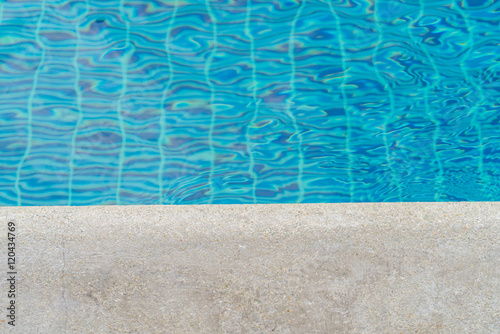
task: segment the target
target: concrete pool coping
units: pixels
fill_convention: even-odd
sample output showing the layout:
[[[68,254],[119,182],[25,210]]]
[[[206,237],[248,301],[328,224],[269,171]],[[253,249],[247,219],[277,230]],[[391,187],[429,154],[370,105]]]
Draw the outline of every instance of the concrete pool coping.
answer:
[[[490,333],[499,331],[500,253],[499,249],[500,203],[454,203],[319,204],[163,206],[19,207],[0,207],[2,283],[0,287],[0,332],[40,333],[392,333]],[[9,285],[7,281],[7,224],[15,222],[16,282],[16,327],[8,326],[6,315]]]

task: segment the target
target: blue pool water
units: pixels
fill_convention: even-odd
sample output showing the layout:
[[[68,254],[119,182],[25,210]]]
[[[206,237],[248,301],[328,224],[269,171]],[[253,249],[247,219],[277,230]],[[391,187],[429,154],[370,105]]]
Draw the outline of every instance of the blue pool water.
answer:
[[[500,0],[441,1],[437,0],[293,0],[289,1],[253,0],[98,0],[5,0],[0,9],[0,205],[183,204],[426,201],[500,201]]]

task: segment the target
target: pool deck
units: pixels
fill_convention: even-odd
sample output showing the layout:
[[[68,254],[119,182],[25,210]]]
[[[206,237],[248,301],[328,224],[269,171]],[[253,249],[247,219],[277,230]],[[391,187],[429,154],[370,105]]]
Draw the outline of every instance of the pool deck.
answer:
[[[16,326],[14,330],[5,322],[0,322],[0,332],[37,333],[377,333],[491,333],[500,331],[500,202],[487,203],[418,203],[265,205],[35,207],[1,207],[1,248],[0,320],[6,320],[7,294],[7,222],[16,223]]]

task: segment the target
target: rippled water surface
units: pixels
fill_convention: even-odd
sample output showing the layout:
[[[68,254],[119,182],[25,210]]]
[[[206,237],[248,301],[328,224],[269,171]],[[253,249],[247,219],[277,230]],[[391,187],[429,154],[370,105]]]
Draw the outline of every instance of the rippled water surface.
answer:
[[[0,7],[0,205],[186,204],[421,201],[500,201],[500,1],[488,0],[441,1],[437,0],[294,0],[290,1],[252,0],[137,0],[133,1],[91,0],[3,0]]]

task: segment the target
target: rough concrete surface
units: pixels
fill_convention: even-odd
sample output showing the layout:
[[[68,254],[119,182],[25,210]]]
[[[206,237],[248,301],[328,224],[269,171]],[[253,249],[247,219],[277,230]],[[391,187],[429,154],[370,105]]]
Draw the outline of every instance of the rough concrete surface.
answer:
[[[9,287],[5,278],[0,285],[0,332],[37,333],[420,333],[500,333],[500,254],[499,249],[500,203],[392,203],[384,204],[228,205],[182,206],[0,207],[1,254],[0,259],[1,277],[7,277],[7,221],[16,223],[16,258],[17,264],[16,325],[14,329],[5,322]]]

